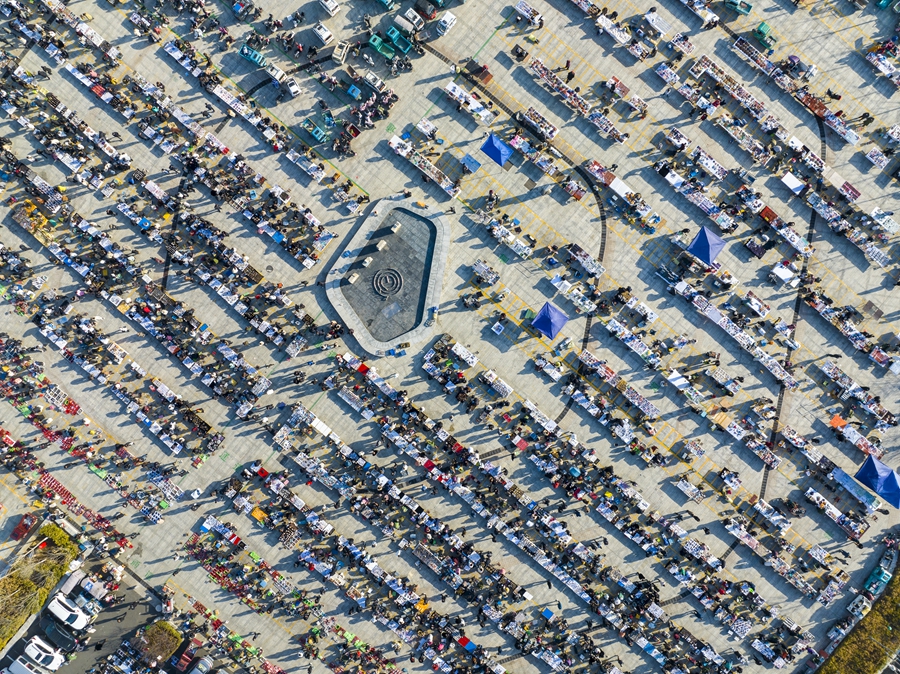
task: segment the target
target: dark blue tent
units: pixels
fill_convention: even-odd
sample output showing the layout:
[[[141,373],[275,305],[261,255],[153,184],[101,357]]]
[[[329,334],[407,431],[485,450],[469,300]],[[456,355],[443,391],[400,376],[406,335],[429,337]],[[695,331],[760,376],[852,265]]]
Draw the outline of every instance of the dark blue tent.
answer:
[[[568,320],[565,314],[560,310],[547,301],[535,317],[531,324],[534,329],[551,340],[555,338]]]
[[[486,154],[501,167],[509,160],[513,153],[513,149],[505,143],[495,134],[491,133],[480,148]]]
[[[687,252],[700,260],[706,264],[711,265],[725,246],[724,240],[706,227],[702,227],[687,248]]]
[[[900,476],[891,468],[874,457],[870,455],[854,477],[864,485],[868,487],[884,500],[895,507],[900,508]]]

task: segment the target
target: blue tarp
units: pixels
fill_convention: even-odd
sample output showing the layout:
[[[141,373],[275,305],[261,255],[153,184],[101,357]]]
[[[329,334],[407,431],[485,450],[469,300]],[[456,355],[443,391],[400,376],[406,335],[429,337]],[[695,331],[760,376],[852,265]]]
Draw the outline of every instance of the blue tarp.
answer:
[[[712,264],[715,260],[718,254],[725,248],[725,241],[706,227],[702,227],[688,247],[686,251],[706,264]]]
[[[509,159],[513,153],[513,149],[505,143],[495,134],[491,133],[481,147],[481,150],[491,158],[495,162],[502,167]]]
[[[871,489],[880,497],[895,507],[900,508],[900,476],[891,468],[874,457],[870,455],[854,477],[865,486]]]
[[[548,302],[545,303],[532,322],[531,326],[540,333],[552,340],[556,337],[568,320],[565,314],[560,310]]]
[[[476,160],[468,154],[467,154],[462,158],[461,162],[468,170],[470,173],[474,173],[478,171],[481,167],[481,163]]]

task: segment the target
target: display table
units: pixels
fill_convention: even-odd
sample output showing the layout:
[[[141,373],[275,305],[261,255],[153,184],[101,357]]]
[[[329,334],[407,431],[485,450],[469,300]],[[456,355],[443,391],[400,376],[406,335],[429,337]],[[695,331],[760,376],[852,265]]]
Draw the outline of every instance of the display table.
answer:
[[[666,63],[661,63],[655,70],[656,74],[662,78],[666,83],[674,87],[680,82],[680,76]]]
[[[881,148],[874,148],[865,155],[868,160],[879,169],[884,170],[887,166],[890,160],[882,151]]]
[[[674,145],[680,149],[686,148],[692,142],[680,130],[675,127],[672,127],[666,136],[666,141]]]
[[[542,15],[529,5],[523,0],[519,0],[514,7],[516,12],[525,19],[533,26],[538,26],[542,24]]]
[[[657,11],[651,10],[644,15],[644,18],[650,26],[652,26],[657,32],[660,38],[664,38],[672,29],[671,25],[661,17]]]
[[[709,9],[709,0],[681,0],[682,4],[686,6],[693,13],[703,20],[703,24],[705,25],[710,22],[717,20],[719,17]]]
[[[575,200],[579,201],[586,195],[586,188],[581,183],[574,179],[570,179],[562,184],[564,191],[574,198]]]
[[[767,57],[745,38],[739,37],[732,46],[732,50],[736,53],[743,59],[762,72],[767,75],[772,74],[776,67]]]
[[[557,175],[558,170],[553,159],[533,147],[529,141],[522,136],[517,134],[510,139],[509,145],[524,155],[529,161],[533,163],[545,173],[549,176]]]
[[[462,105],[464,109],[472,115],[481,124],[489,125],[493,122],[495,117],[494,113],[482,104],[480,100],[456,84],[451,81],[445,88],[448,98]]]
[[[876,224],[875,229],[880,229],[890,234],[896,234],[900,229],[900,225],[890,216],[879,208],[875,208],[869,215]]]
[[[827,360],[819,366],[823,373],[841,389],[840,399],[844,401],[853,398],[856,402],[856,408],[861,409],[872,415],[877,421],[886,420],[891,420],[895,417],[880,403],[876,400],[876,396],[870,393],[843,371],[831,360]],[[876,430],[879,430],[879,424],[876,422]]]
[[[839,117],[829,112],[824,119],[825,125],[830,128],[845,141],[854,146],[858,144],[860,140],[860,136]]]
[[[631,35],[626,29],[618,27],[615,23],[605,16],[599,16],[596,21],[596,26],[614,38],[616,42],[622,45],[628,45],[631,40]]]
[[[896,86],[900,87],[900,72],[886,56],[877,52],[869,52],[865,58],[871,64],[879,71],[879,74],[884,76]]]
[[[722,180],[729,174],[727,170],[707,153],[699,147],[695,147],[693,151],[690,153],[690,157],[716,180]]]
[[[550,86],[550,88],[561,96],[565,104],[582,116],[587,115],[593,105],[587,101],[570,87],[550,69],[546,67],[540,59],[533,59],[530,65],[531,70],[540,78]]]
[[[589,114],[587,118],[592,124],[598,128],[599,133],[608,137],[623,145],[628,136],[619,131],[610,119],[598,111],[596,111]]]
[[[751,291],[747,291],[745,298],[747,305],[759,316],[763,318],[769,314],[770,310],[770,306],[761,300],[756,294]]]
[[[686,35],[682,33],[677,33],[672,39],[670,43],[672,47],[686,56],[690,55],[695,51],[695,47],[689,40]]]
[[[537,135],[545,140],[552,140],[558,133],[558,128],[551,124],[532,107],[529,107],[527,111],[523,114],[523,121],[531,127],[537,134]]]
[[[425,175],[432,180],[438,185],[449,195],[454,198],[460,193],[460,188],[455,185],[442,171],[435,166],[422,154],[413,148],[411,144],[403,140],[397,136],[393,136],[389,142],[389,146],[393,149],[395,153],[405,158]]]

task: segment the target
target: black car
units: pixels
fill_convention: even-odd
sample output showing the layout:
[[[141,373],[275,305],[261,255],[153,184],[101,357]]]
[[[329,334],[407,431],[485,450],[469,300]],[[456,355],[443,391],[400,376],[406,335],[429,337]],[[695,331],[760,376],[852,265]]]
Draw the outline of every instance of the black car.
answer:
[[[48,640],[55,646],[65,653],[74,651],[79,642],[76,638],[68,629],[61,626],[47,615],[41,620],[41,627]]]
[[[436,18],[437,13],[434,5],[426,0],[416,0],[414,7],[415,11],[426,21],[430,21]]]

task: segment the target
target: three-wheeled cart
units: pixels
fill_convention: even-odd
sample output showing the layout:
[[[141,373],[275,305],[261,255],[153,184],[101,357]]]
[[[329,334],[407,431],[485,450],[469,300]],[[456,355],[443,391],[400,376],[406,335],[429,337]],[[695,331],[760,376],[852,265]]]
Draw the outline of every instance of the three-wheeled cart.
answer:
[[[301,126],[305,130],[318,142],[324,142],[326,138],[326,134],[324,130],[319,127],[315,122],[310,119],[302,120]]]

